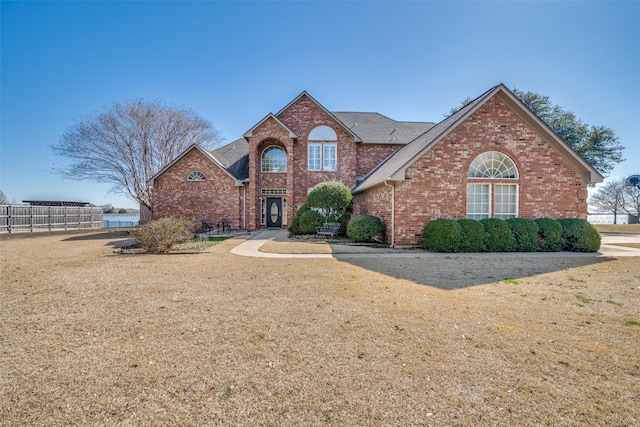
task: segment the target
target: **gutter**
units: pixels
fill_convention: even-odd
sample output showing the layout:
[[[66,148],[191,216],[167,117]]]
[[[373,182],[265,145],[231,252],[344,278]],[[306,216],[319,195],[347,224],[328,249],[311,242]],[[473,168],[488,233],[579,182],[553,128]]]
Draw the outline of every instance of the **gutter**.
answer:
[[[388,180],[384,180],[384,185],[388,187],[391,187],[391,242],[390,246],[395,249],[395,186],[393,185],[388,184]]]

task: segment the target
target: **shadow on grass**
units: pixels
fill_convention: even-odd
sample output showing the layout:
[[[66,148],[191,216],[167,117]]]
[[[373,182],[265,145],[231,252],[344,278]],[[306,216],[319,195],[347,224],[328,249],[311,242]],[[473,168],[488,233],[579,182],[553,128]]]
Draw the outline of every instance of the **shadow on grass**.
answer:
[[[132,239],[128,230],[124,230],[116,229],[107,231],[101,230],[94,233],[89,233],[70,237],[62,240],[66,242],[85,241],[98,240],[112,240],[104,244],[107,246],[112,246],[118,248],[125,246],[130,246],[125,239]]]
[[[430,258],[395,258],[391,257],[361,258],[344,258],[339,261],[396,278],[408,280],[422,285],[431,286],[446,290],[451,290],[503,281],[509,279],[511,283],[519,279],[579,267],[598,264],[615,260],[614,258],[609,258],[590,256],[576,256],[559,254],[553,257],[534,254],[529,257],[485,257],[481,254],[471,257],[466,257],[453,255],[444,257]]]

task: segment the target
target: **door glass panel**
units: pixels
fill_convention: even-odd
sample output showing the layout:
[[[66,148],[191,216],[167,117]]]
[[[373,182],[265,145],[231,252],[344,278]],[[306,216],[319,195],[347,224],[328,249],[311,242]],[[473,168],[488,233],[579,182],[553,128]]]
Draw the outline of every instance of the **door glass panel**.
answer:
[[[271,222],[275,224],[278,220],[278,216],[279,212],[278,205],[274,200],[271,204],[270,209],[270,216]]]

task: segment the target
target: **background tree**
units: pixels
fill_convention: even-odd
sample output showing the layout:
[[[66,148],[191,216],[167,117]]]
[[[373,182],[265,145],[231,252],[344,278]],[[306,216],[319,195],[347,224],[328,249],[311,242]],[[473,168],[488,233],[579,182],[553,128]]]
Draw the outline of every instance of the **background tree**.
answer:
[[[594,126],[586,124],[577,118],[574,113],[565,110],[561,106],[552,103],[549,97],[533,92],[527,92],[514,88],[513,93],[533,112],[541,119],[561,138],[589,163],[601,173],[605,175],[611,172],[615,165],[623,161],[622,152],[624,148],[619,142],[617,137],[612,129],[604,126]],[[460,102],[461,106],[452,108],[448,115],[455,113],[474,100],[468,98]]]
[[[311,189],[307,197],[307,205],[321,210],[325,218],[325,221],[328,221],[329,215],[333,212],[342,212],[350,205],[352,198],[352,193],[346,185],[338,181],[326,181],[318,184]]]
[[[624,201],[623,210],[628,214],[636,216],[640,216],[640,187],[636,186],[626,186],[624,193]]]
[[[612,212],[614,216],[614,224],[617,224],[617,215],[625,209],[625,193],[627,190],[624,179],[615,179],[606,182],[598,188],[597,192],[592,195],[589,199],[589,203],[595,207],[600,211],[608,212]]]
[[[0,190],[0,205],[8,205],[9,203],[8,199],[4,193]]]
[[[130,102],[117,103],[99,113],[90,116],[75,124],[62,135],[58,144],[52,147],[55,154],[70,160],[71,164],[57,171],[63,176],[75,180],[84,180],[112,184],[111,192],[125,196],[149,208],[151,207],[150,193],[146,182],[162,168],[193,143],[207,149],[211,149],[222,142],[222,138],[212,124],[189,109],[172,107],[158,101],[135,100]]]

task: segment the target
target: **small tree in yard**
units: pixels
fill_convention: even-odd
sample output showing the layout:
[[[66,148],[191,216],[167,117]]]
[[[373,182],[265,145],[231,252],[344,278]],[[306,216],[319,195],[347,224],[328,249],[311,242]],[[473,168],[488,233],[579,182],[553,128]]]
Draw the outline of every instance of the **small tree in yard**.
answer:
[[[325,181],[314,186],[310,191],[307,197],[307,204],[311,207],[320,209],[327,223],[331,213],[337,213],[345,211],[349,206],[352,200],[352,195],[350,189],[340,181]]]

